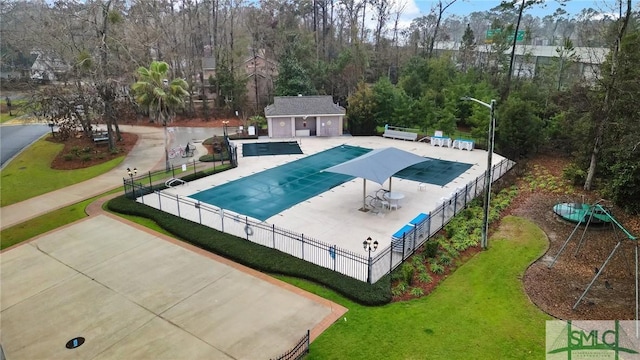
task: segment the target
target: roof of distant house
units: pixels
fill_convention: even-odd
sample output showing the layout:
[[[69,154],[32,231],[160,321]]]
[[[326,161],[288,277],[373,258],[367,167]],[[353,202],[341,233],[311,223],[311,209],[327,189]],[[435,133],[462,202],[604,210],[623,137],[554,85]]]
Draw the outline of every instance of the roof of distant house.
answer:
[[[575,47],[574,50],[579,62],[589,64],[599,64],[603,63],[606,57],[609,52],[609,48],[595,47]],[[548,58],[558,57],[557,49],[563,48],[558,46],[524,45],[516,45],[516,55],[521,56],[525,54],[529,54],[540,57],[550,57]],[[434,43],[434,48],[437,50],[459,51],[462,43],[450,41],[443,41]],[[491,44],[476,44],[476,51],[487,53],[493,51]],[[504,53],[512,51],[510,46]]]
[[[274,103],[265,107],[265,116],[307,116],[330,115],[344,115],[346,112],[344,108],[334,103],[331,96],[283,96],[274,98]]]

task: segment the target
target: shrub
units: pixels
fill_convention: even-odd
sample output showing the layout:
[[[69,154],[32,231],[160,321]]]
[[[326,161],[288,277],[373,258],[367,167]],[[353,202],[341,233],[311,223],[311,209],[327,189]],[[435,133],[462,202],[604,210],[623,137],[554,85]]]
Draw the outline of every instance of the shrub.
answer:
[[[428,241],[426,244],[425,252],[425,256],[428,258],[434,258],[437,254],[439,244],[438,242],[431,240],[433,241]]]
[[[391,302],[391,293],[390,276],[384,276],[374,284],[369,284],[311,263],[282,252],[250,242],[232,235],[224,233],[200,224],[189,221],[136,202],[128,199],[123,195],[109,201],[107,205],[109,210],[123,214],[143,217],[153,220],[165,230],[184,241],[236,262],[263,272],[296,277],[312,281],[325,286],[360,304],[369,306],[382,305]]]
[[[459,252],[454,248],[452,244],[448,243],[442,247],[444,248],[444,249],[448,255],[452,258],[456,258],[459,256]]]
[[[93,149],[90,147],[84,147],[82,150],[83,153],[88,153],[92,152]]]
[[[410,291],[410,294],[415,297],[420,297],[424,295],[424,290],[421,288],[417,287],[413,287]]]
[[[411,261],[413,265],[417,267],[422,264],[424,260],[421,254],[416,253],[416,254],[413,255]]]
[[[70,161],[74,159],[72,158],[76,157],[71,153],[67,153],[63,155],[63,157],[65,161]]]
[[[442,254],[439,259],[439,262],[444,265],[448,265],[451,264],[452,260],[452,258],[445,254]]]
[[[413,277],[415,272],[415,268],[410,264],[406,262],[402,265],[401,271],[403,280],[408,286],[412,285],[413,281]]]
[[[570,181],[573,185],[577,185],[584,184],[586,177],[585,171],[576,164],[572,163],[563,170],[563,178]]]
[[[77,146],[73,146],[70,150],[71,154],[72,154],[77,157],[81,156],[80,155],[80,148]]]
[[[432,278],[430,274],[426,272],[420,272],[418,275],[418,280],[423,283],[427,284],[432,282]]]
[[[445,269],[444,268],[442,265],[436,263],[432,263],[430,267],[431,271],[435,274],[443,274]]]
[[[83,154],[82,153],[81,159],[83,162],[87,162],[92,160],[92,158],[93,158],[91,154],[85,154],[87,153]]]
[[[406,283],[402,282],[399,282],[392,290],[392,295],[395,296],[400,296],[404,294],[407,290],[408,287]]]
[[[227,153],[225,152],[221,154],[220,153],[203,155],[199,159],[199,161],[204,162],[224,161],[228,161],[229,157]]]

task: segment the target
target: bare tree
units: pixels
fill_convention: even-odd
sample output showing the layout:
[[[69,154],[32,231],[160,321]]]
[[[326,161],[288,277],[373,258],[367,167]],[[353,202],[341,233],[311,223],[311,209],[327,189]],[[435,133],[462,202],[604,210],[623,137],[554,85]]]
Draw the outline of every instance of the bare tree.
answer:
[[[588,191],[591,190],[593,179],[595,175],[598,158],[604,133],[606,128],[611,121],[611,114],[612,110],[615,105],[615,100],[612,95],[616,85],[617,79],[618,60],[622,40],[626,33],[632,13],[632,4],[631,0],[626,0],[626,9],[622,17],[623,1],[620,0],[620,10],[621,16],[618,22],[618,26],[616,36],[611,51],[609,76],[605,78],[604,88],[605,92],[603,102],[602,114],[596,117],[596,130],[593,149],[591,153],[589,169],[585,180],[584,189]]]
[[[428,57],[432,57],[435,41],[437,37],[441,22],[442,16],[447,9],[458,0],[451,0],[444,2],[442,0],[438,0],[437,7],[437,12],[436,23],[434,29],[433,36],[431,37],[431,41],[429,45]]]

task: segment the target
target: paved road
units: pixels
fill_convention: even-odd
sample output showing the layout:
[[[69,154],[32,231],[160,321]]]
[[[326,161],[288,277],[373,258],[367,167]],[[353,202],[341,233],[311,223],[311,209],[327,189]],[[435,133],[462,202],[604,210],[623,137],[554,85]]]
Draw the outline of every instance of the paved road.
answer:
[[[31,144],[49,131],[49,127],[46,125],[5,125],[0,127],[0,167],[4,167],[7,162]]]

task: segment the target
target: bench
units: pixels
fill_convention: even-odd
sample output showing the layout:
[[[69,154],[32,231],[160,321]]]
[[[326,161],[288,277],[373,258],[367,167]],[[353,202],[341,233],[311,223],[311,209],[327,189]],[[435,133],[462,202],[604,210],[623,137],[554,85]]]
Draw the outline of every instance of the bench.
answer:
[[[416,141],[417,139],[418,134],[416,133],[403,131],[386,129],[384,133],[383,132],[383,137],[390,138],[406,140]]]
[[[108,133],[106,132],[101,132],[99,133],[94,133],[92,136],[94,143],[98,144],[107,143],[109,140]]]

